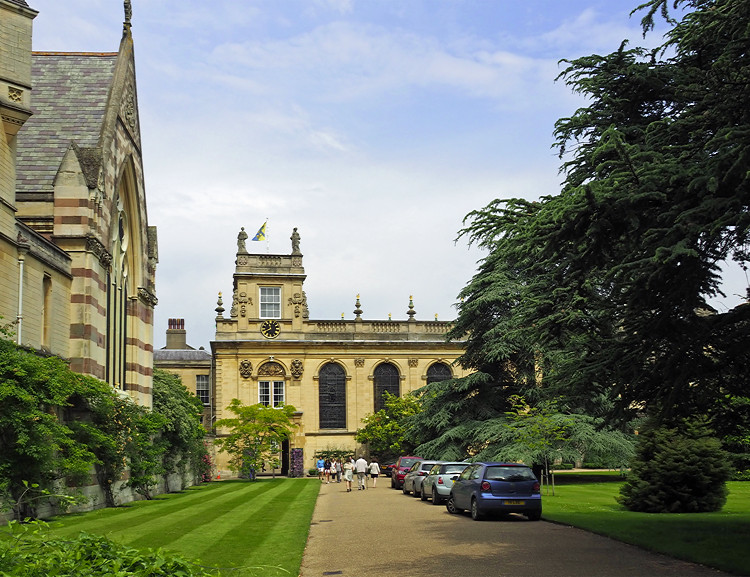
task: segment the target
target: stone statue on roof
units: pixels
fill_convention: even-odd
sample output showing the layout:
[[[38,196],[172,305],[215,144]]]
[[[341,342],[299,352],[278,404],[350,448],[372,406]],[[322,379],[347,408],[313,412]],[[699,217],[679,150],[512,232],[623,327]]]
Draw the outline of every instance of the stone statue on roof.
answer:
[[[292,234],[290,238],[292,242],[292,255],[301,255],[300,246],[300,236],[298,232],[296,227],[295,227]]]
[[[129,24],[131,22],[132,16],[132,7],[131,0],[124,0],[125,19],[125,23]]]
[[[246,253],[247,251],[245,242],[248,237],[248,235],[245,231],[244,227],[241,227],[241,230],[237,238],[238,252]]]

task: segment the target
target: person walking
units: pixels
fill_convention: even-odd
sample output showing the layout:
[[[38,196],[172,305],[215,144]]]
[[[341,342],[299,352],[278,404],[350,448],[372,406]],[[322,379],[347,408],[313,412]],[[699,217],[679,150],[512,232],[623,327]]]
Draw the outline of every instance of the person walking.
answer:
[[[346,483],[347,488],[347,492],[352,492],[352,485],[354,469],[354,463],[352,459],[348,459],[343,465],[343,473],[344,479]]]
[[[326,484],[330,484],[331,463],[329,459],[324,460],[324,475]]]
[[[325,462],[323,458],[319,458],[316,463],[316,465],[318,472],[318,476],[321,482],[323,482],[324,470],[324,466]]]
[[[373,487],[374,489],[377,483],[377,479],[380,473],[379,463],[378,465],[377,459],[373,459],[369,466],[369,472],[372,479]]]
[[[368,467],[367,461],[361,456],[357,460],[355,464],[355,468],[357,473],[358,481],[358,490],[362,490],[366,489],[366,475]]]
[[[342,474],[343,468],[341,459],[336,459],[335,463],[337,482],[341,484],[342,478]]]

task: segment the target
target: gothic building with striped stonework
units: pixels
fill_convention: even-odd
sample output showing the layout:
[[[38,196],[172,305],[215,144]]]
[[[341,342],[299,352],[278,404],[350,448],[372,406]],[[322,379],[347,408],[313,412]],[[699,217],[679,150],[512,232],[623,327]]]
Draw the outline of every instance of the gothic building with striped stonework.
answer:
[[[32,22],[37,13],[23,0],[0,0],[0,103],[4,130],[0,138],[0,239],[2,258],[0,262],[0,323],[9,323],[19,344],[68,359],[73,370],[102,379],[144,405],[151,406],[153,351],[153,309],[156,303],[154,278],[157,259],[156,230],[147,222],[133,44],[128,0],[121,42],[117,52],[97,53],[31,52]]]
[[[233,417],[225,410],[234,397],[247,404],[261,403],[272,406],[282,403],[296,407],[298,428],[293,439],[283,450],[303,449],[304,468],[313,467],[315,451],[328,448],[340,448],[359,451],[354,435],[364,417],[381,409],[385,391],[401,396],[422,387],[429,382],[467,374],[453,362],[463,353],[463,343],[445,341],[451,323],[435,320],[419,321],[410,296],[405,320],[366,320],[358,296],[352,320],[312,320],[304,286],[306,277],[297,229],[292,233],[292,254],[252,254],[247,251],[243,233],[239,238],[229,311],[220,302],[217,311],[215,340],[211,343],[215,388],[212,401],[217,419]],[[219,454],[216,462],[220,470],[226,468],[226,456]],[[289,460],[284,456],[282,463],[286,466]]]

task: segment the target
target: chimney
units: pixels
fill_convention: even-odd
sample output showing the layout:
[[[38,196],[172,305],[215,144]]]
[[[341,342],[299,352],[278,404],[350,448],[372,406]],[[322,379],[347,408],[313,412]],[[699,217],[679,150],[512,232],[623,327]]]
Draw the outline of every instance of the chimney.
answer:
[[[168,319],[168,329],[166,332],[166,349],[176,349],[180,350],[189,349],[189,348],[186,342],[186,332],[184,326],[184,319]]]

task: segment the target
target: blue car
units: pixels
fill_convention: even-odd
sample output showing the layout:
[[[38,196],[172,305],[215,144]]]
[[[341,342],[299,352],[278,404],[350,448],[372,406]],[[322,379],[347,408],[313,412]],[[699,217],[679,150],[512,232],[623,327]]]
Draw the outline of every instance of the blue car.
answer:
[[[449,513],[455,514],[469,509],[474,520],[480,520],[490,513],[520,513],[533,521],[540,520],[542,512],[542,503],[539,482],[530,468],[524,464],[492,462],[488,463],[475,463],[467,467],[455,481],[446,502],[446,507]]]

